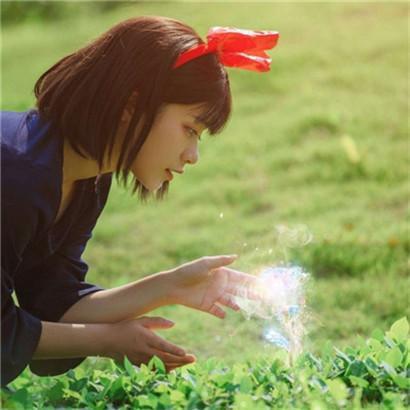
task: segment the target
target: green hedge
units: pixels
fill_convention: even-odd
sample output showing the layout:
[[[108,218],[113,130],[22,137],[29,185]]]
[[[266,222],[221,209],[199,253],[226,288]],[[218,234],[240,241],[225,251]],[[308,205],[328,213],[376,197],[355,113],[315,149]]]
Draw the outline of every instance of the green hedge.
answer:
[[[291,367],[287,362],[287,357],[279,352],[272,359],[260,359],[256,363],[236,364],[231,369],[212,359],[202,364],[191,365],[166,374],[163,363],[155,356],[148,365],[138,368],[125,359],[123,364],[116,366],[113,361],[111,371],[91,370],[88,375],[82,366],[68,372],[66,376],[55,378],[39,378],[35,383],[27,370],[10,386],[11,394],[3,392],[2,407],[9,409],[45,408],[69,408],[105,409],[109,408],[136,409],[247,409],[251,410],[278,408],[289,409],[312,409],[367,408],[404,409],[409,407],[409,324],[405,317],[398,321],[384,334],[378,330],[374,331],[371,337],[360,346],[342,351],[328,347],[319,359],[308,352],[302,356]]]

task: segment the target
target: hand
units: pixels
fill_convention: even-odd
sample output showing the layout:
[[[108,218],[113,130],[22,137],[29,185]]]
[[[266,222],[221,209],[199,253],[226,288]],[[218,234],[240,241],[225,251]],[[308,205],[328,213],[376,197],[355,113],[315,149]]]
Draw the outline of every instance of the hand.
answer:
[[[236,255],[225,256],[207,256],[182,265],[171,272],[174,289],[174,299],[177,303],[212,314],[217,317],[221,318],[225,318],[225,312],[219,305],[228,307],[236,311],[240,309],[234,300],[233,296],[240,294],[242,288],[252,289],[255,284],[256,277],[223,266],[233,263],[237,257]]]
[[[136,319],[126,320],[109,325],[107,335],[106,356],[122,362],[125,355],[134,365],[139,365],[143,363],[147,364],[151,358],[156,355],[163,361],[168,372],[178,367],[195,362],[195,356],[188,354],[181,348],[167,341],[154,333],[151,329],[167,329],[173,326],[174,323],[163,318],[159,317],[143,317]]]

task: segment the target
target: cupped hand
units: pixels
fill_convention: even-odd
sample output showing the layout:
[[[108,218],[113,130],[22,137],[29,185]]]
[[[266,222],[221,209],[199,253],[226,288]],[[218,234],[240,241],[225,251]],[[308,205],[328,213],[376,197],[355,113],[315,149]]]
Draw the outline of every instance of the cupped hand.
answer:
[[[186,353],[185,350],[169,342],[152,331],[155,329],[167,329],[173,326],[173,322],[160,317],[143,317],[110,324],[107,339],[106,356],[112,358],[117,361],[122,361],[125,355],[134,365],[147,364],[154,355],[160,358],[164,363],[167,371],[171,371],[177,367],[192,363],[196,360],[195,356]]]
[[[225,318],[225,312],[222,306],[228,307],[236,311],[240,309],[235,300],[234,296],[241,294],[243,289],[247,289],[246,295],[251,295],[252,289],[256,283],[256,277],[227,267],[225,266],[235,262],[237,255],[222,255],[218,256],[208,256],[183,264],[172,271],[175,296],[176,303],[209,313],[219,318]]]

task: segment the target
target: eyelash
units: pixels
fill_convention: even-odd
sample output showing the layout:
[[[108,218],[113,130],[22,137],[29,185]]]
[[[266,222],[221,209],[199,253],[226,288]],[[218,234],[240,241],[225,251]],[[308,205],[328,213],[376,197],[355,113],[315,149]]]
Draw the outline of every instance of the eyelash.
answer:
[[[198,134],[194,129],[190,127],[186,127],[187,130],[189,131],[193,131],[196,137],[198,137],[198,138],[201,142],[201,136],[199,135]]]

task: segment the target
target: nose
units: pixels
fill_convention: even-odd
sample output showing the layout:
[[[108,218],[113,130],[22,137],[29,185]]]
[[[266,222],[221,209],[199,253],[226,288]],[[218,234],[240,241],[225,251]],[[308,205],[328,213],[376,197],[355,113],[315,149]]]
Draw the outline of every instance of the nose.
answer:
[[[184,151],[182,156],[182,160],[184,164],[187,163],[192,164],[192,165],[197,163],[199,159],[199,151],[197,143],[195,146],[188,148]]]

